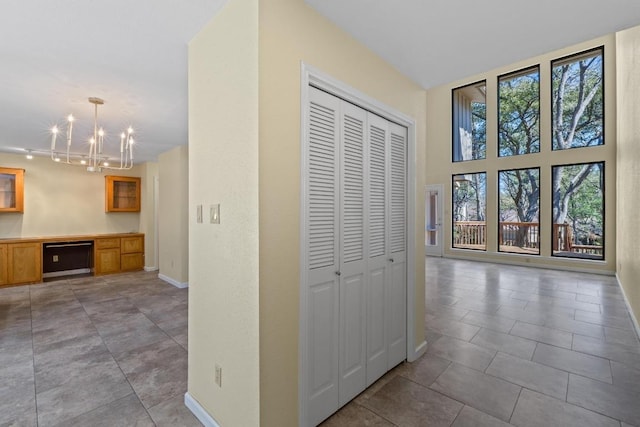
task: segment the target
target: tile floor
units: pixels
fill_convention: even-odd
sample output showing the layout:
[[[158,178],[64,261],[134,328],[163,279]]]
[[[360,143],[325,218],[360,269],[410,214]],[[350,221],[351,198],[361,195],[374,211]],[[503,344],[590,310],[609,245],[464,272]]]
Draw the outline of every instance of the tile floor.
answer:
[[[640,427],[640,345],[614,277],[505,266],[465,261],[427,258],[426,316],[428,351],[419,361],[399,365],[323,424],[327,426],[596,426]],[[196,426],[201,425],[183,405],[187,364],[187,289],[178,289],[157,279],[157,273],[141,273],[65,280],[35,285],[0,289],[0,426],[146,426]]]
[[[322,426],[524,426],[595,426],[640,427],[640,345],[615,277],[427,257],[426,267],[426,323],[428,352],[416,362],[399,365],[325,422]]]
[[[0,426],[201,426],[198,421],[183,404],[187,383],[187,308],[188,290],[176,288],[157,278],[157,272],[141,272],[129,274],[61,280],[41,284],[0,289]]]

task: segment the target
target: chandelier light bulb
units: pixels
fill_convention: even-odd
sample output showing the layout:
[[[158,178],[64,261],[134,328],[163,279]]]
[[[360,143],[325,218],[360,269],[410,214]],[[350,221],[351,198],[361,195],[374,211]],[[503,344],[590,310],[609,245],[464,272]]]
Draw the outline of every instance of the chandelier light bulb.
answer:
[[[73,115],[71,114],[69,114],[67,118],[67,121],[71,123],[74,122],[75,119]]]
[[[103,135],[104,137],[104,132],[103,128],[100,128],[98,132],[98,135],[102,137]]]
[[[53,134],[57,134],[59,131],[58,127],[54,125],[51,130],[51,131]]]

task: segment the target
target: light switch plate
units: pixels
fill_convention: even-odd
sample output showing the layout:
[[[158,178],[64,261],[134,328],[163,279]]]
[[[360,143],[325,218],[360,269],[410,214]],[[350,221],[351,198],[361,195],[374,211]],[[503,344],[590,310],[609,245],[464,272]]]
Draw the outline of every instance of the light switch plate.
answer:
[[[196,213],[197,215],[196,222],[199,223],[203,223],[203,206],[201,205],[197,205]]]
[[[214,205],[210,205],[210,223],[215,224],[220,224],[220,204],[212,204]]]

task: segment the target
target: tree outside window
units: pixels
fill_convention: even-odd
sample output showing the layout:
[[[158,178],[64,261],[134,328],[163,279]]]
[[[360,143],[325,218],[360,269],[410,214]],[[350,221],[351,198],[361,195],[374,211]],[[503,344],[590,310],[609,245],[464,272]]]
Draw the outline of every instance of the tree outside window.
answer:
[[[604,162],[556,166],[552,167],[553,191],[553,256],[594,259],[604,259]]]
[[[539,205],[540,201],[539,168],[532,168],[528,169],[519,169],[498,171],[499,185],[499,251],[504,252],[531,254],[539,254]]]
[[[485,172],[460,175],[454,175],[452,179],[453,197],[453,233],[452,246],[455,248],[486,250],[486,174]]]
[[[498,77],[499,116],[498,151],[499,157],[536,153],[540,151],[540,138],[539,125],[540,119],[539,82],[540,78],[539,66]]]
[[[603,47],[567,58],[560,59],[552,62],[552,130],[553,150],[561,150],[573,148],[596,146],[604,144],[604,128],[603,124],[604,98],[603,80],[604,76],[603,65]]]

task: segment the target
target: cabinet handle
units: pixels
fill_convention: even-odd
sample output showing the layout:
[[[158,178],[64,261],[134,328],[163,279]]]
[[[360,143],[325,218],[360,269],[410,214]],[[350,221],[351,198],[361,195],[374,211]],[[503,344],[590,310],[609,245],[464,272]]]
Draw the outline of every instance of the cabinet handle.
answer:
[[[339,275],[340,277],[341,273],[340,271],[336,271],[335,273],[338,277]]]
[[[392,264],[394,262],[394,258],[390,258],[389,260]]]

